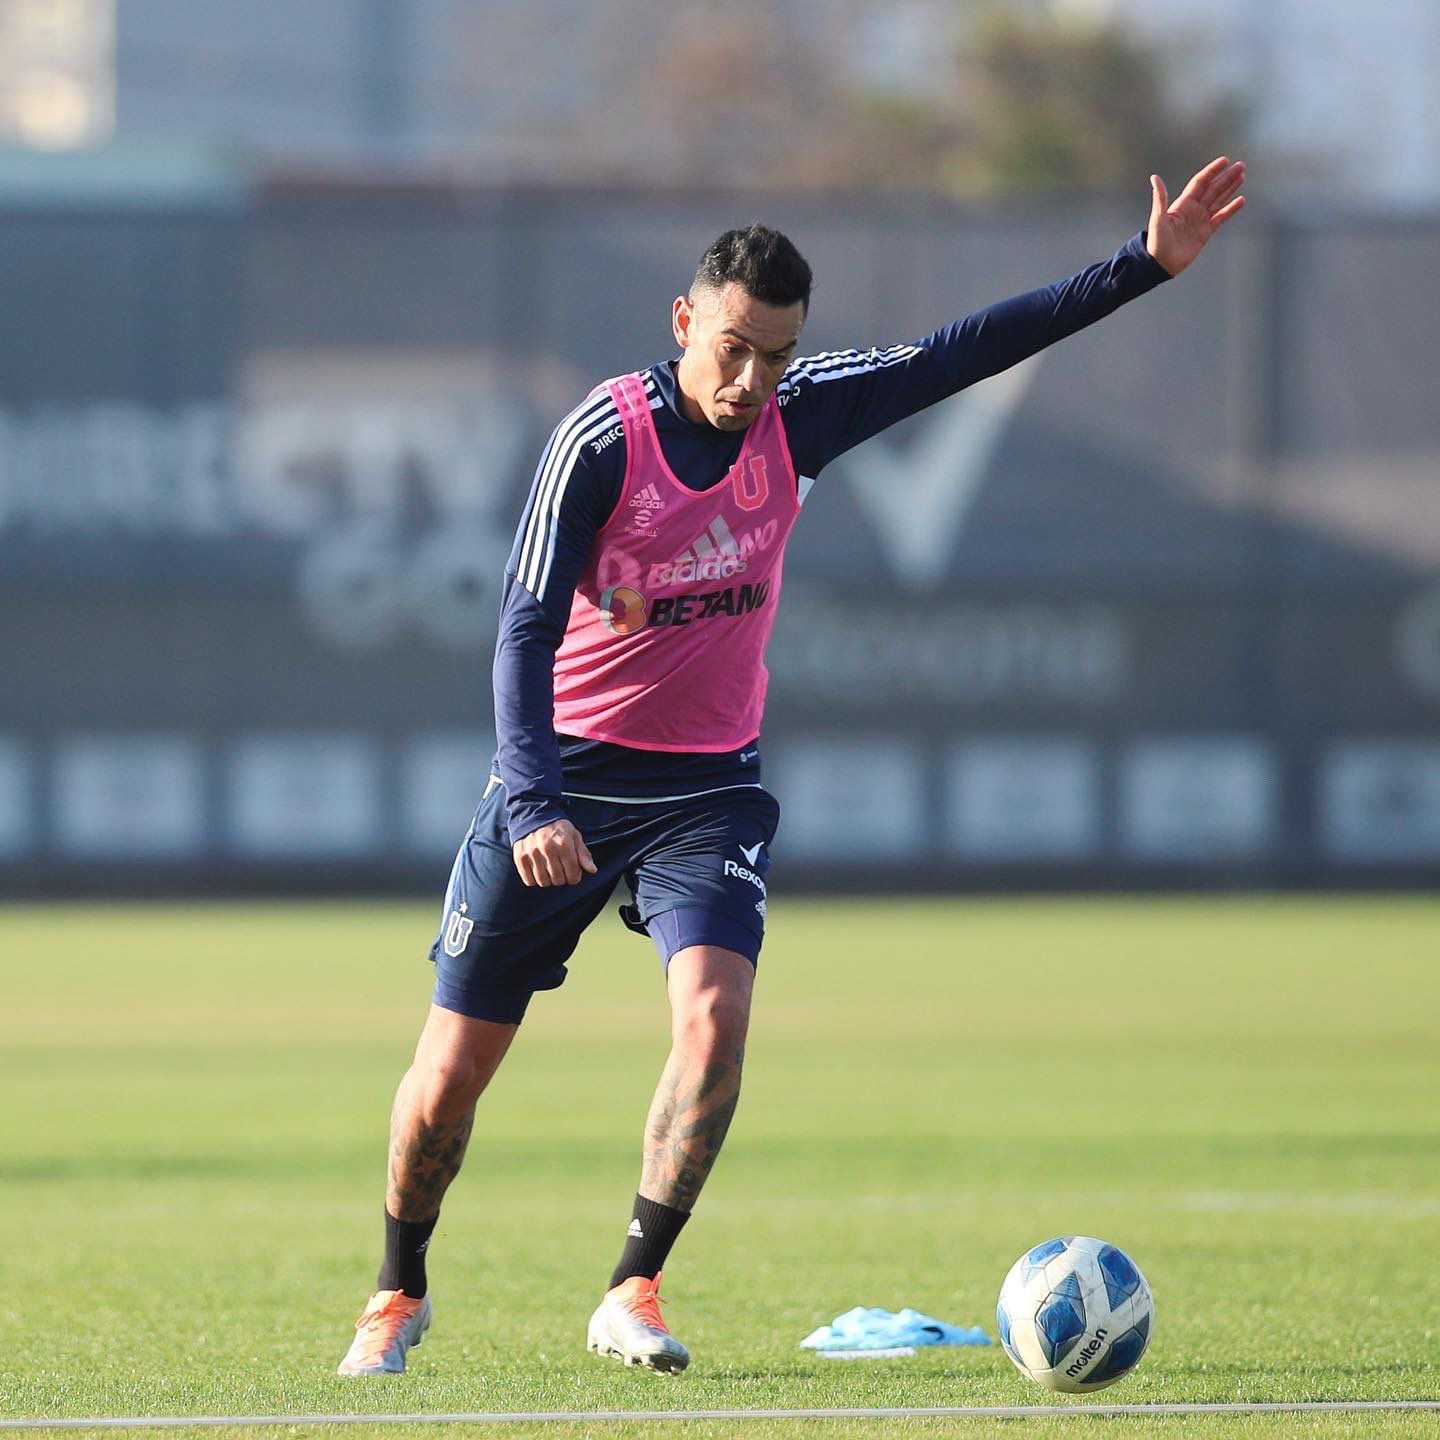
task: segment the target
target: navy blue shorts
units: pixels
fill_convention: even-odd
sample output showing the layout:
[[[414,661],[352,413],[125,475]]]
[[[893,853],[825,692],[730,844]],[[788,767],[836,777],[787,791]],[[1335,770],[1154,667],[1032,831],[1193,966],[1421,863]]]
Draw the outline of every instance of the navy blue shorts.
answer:
[[[779,819],[779,805],[763,787],[741,786],[680,801],[637,803],[567,798],[567,813],[585,840],[599,872],[571,886],[526,887],[515,868],[507,827],[505,788],[493,777],[455,860],[444,903],[440,931],[429,953],[437,968],[434,1004],[470,1017],[518,1024],[535,991],[559,988],[566,978],[566,964],[583,932],[604,909],[622,878],[628,886],[631,901],[619,910],[627,927],[651,935],[665,964],[679,949],[700,944],[723,947],[757,961],[763,938],[770,845]]]

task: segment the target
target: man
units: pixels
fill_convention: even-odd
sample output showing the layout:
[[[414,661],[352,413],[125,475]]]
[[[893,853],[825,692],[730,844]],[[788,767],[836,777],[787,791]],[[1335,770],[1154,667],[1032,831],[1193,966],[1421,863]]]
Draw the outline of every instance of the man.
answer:
[[[623,876],[631,896],[621,918],[652,937],[666,965],[673,1041],[646,1123],[640,1183],[622,1253],[588,1329],[589,1349],[661,1372],[682,1371],[690,1357],[659,1315],[659,1273],[711,1170],[736,1107],[778,806],[760,784],[759,734],[766,679],[763,656],[780,591],[783,545],[813,479],[833,458],[894,423],[1094,322],[1189,266],[1218,228],[1241,209],[1244,166],[1221,156],[1194,176],[1173,205],[1154,175],[1149,226],[1108,261],[965,318],[913,345],[794,358],[810,298],[811,270],[787,238],[760,225],[723,234],[704,255],[688,293],[672,302],[679,359],[601,385],[556,428],[542,457],[510,558],[494,667],[498,761],[452,871],[437,941],[434,1004],[393,1106],[384,1264],[340,1374],[399,1373],[430,1322],[425,1255],[443,1198],[464,1157],[477,1101],[508,1049],[533,993],[563,983],[566,961]]]

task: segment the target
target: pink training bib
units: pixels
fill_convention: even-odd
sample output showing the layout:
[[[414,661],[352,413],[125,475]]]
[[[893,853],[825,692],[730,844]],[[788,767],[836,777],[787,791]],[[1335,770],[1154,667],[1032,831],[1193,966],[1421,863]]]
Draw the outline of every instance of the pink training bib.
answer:
[[[576,589],[565,635],[555,657],[555,730],[647,750],[721,752],[742,747],[759,734],[768,677],[763,658],[780,596],[783,549],[799,509],[796,477],[774,395],[748,428],[741,452],[727,476],[710,491],[691,491],[676,478],[664,459],[639,373],[606,382],[623,420],[627,457],[621,498],[599,533]]]

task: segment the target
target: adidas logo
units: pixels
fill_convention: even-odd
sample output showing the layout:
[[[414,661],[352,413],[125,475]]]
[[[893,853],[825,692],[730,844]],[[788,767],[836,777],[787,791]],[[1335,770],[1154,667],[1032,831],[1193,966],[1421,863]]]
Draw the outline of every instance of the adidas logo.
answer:
[[[637,1217],[631,1221],[627,1231],[627,1237],[632,1238],[644,1238],[644,1232]]]
[[[629,500],[628,505],[630,509],[653,510],[659,510],[665,508],[666,502],[653,483],[648,485],[636,495]]]
[[[677,557],[677,563],[689,559],[709,559],[716,556],[730,556],[739,557],[741,553],[740,547],[723,516],[717,516],[711,521],[706,530],[692,540],[687,550]]]
[[[650,586],[727,579],[748,569],[748,559],[723,517],[718,515],[709,524],[706,529],[690,541],[688,546],[670,562],[652,566],[649,573]]]

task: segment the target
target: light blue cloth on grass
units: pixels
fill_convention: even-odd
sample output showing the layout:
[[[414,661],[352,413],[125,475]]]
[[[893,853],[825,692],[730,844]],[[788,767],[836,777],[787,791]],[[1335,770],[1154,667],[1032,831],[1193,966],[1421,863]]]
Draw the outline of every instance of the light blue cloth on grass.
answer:
[[[953,1326],[908,1307],[895,1313],[881,1308],[856,1307],[836,1317],[831,1324],[819,1327],[800,1342],[800,1346],[821,1351],[863,1352],[936,1345],[990,1345],[990,1338],[982,1329]]]

